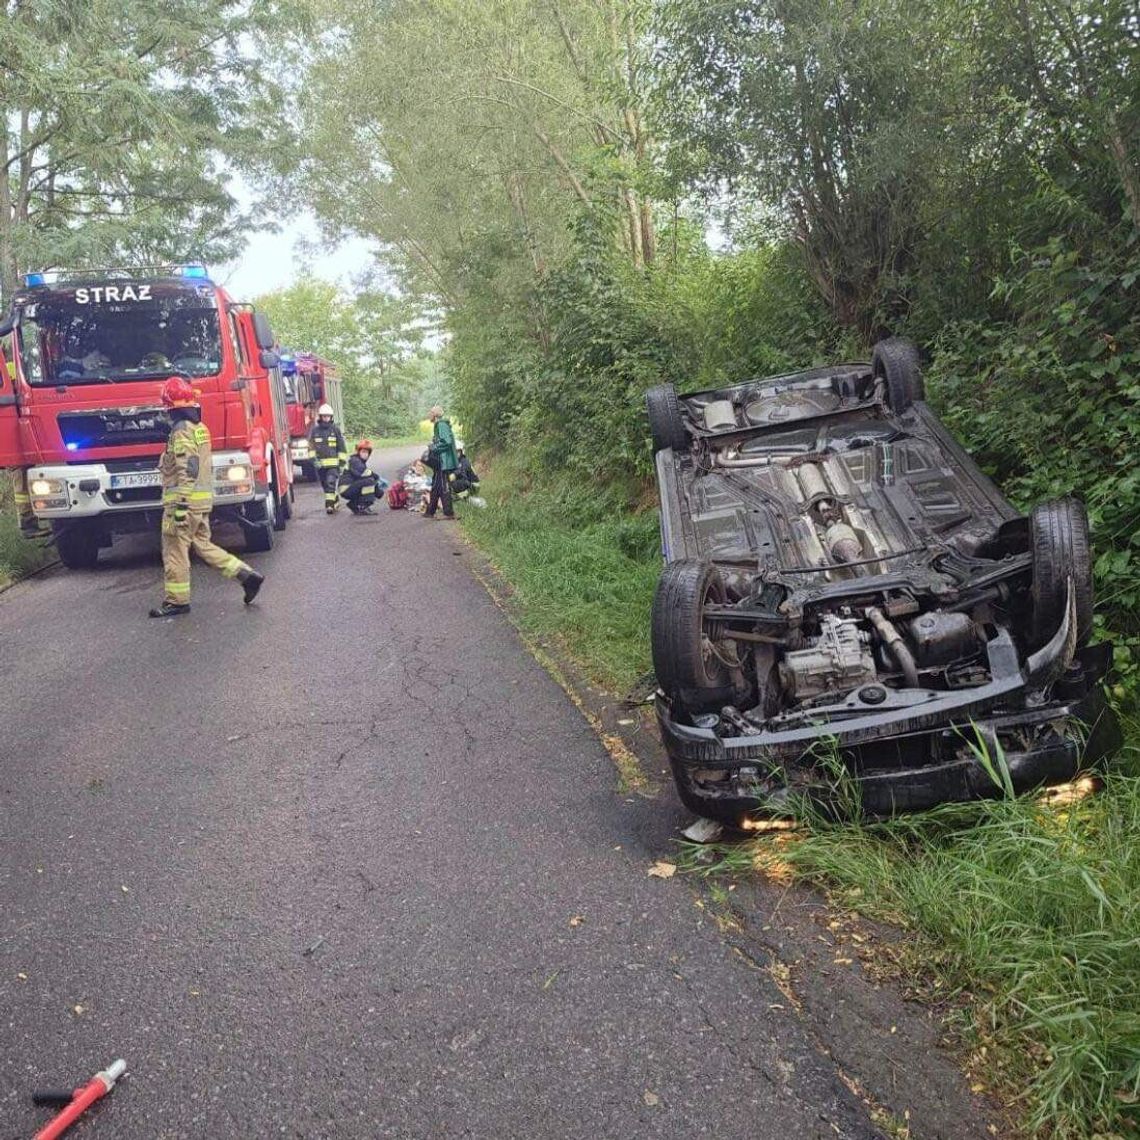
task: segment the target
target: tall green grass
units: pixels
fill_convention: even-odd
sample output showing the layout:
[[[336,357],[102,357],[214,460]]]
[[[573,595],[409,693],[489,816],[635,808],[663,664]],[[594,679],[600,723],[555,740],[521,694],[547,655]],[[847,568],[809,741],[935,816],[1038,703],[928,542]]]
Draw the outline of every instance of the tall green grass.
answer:
[[[12,487],[7,473],[0,470],[0,586],[29,572],[44,564],[54,551],[44,549],[40,542],[27,540],[19,532],[17,516],[14,508]]]
[[[618,692],[624,692],[649,669],[649,609],[661,566],[657,511],[630,512],[629,490],[566,479],[544,479],[542,474],[501,457],[484,476],[478,494],[487,501],[487,508],[461,507],[466,531],[494,562],[514,587],[523,626],[535,635],[556,638],[592,678]]]
[[[1104,791],[1069,804],[1050,805],[1031,798],[1003,798],[972,805],[954,805],[881,823],[836,824],[812,815],[795,841],[771,837],[721,849],[721,869],[745,871],[775,855],[804,881],[826,887],[840,903],[915,933],[909,965],[938,980],[941,992],[970,995],[961,1029],[975,1046],[985,1045],[993,1083],[1014,1096],[1034,1134],[1076,1140],[1134,1135],[1140,1124],[1140,858],[1140,779],[1132,773],[1140,741],[1140,726],[1131,722],[1124,764],[1107,778]]]

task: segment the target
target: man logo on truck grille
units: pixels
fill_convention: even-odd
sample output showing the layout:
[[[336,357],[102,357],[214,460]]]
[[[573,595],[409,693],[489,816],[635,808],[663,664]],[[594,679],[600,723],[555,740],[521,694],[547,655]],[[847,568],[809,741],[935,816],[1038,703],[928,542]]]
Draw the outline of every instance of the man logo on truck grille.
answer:
[[[151,286],[147,284],[135,286],[128,284],[120,286],[82,287],[76,288],[74,296],[77,304],[108,302],[147,301],[151,300]]]

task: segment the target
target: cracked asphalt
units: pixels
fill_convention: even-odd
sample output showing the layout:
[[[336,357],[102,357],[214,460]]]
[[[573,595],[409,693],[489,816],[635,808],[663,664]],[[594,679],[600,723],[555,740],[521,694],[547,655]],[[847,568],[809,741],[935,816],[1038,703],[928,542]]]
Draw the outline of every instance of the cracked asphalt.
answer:
[[[672,803],[620,793],[612,761],[562,691],[528,655],[508,622],[470,573],[455,525],[382,510],[375,518],[325,517],[316,488],[300,486],[295,517],[273,552],[252,559],[268,578],[257,605],[244,609],[237,587],[195,564],[192,616],[172,621],[148,621],[144,611],[160,597],[156,544],[123,544],[93,573],[50,572],[0,595],[0,1140],[31,1135],[47,1115],[28,1100],[33,1088],[77,1085],[121,1055],[130,1074],[77,1134],[94,1138],[371,1137],[869,1138],[881,1135],[766,972],[733,947],[688,882],[648,877],[651,862],[669,855],[681,814]]]

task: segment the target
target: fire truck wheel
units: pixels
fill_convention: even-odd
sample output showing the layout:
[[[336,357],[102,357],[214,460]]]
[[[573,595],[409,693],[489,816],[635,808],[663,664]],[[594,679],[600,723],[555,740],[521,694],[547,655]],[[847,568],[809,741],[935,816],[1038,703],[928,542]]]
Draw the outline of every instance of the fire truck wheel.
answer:
[[[267,508],[272,524],[273,530],[280,532],[286,529],[289,516],[283,501],[278,492],[275,480],[270,486]]]
[[[98,560],[100,545],[99,531],[88,522],[73,522],[62,526],[55,532],[55,541],[58,554],[63,565],[69,569],[91,569],[95,567]]]
[[[246,550],[255,553],[266,552],[272,549],[274,541],[274,527],[273,500],[271,496],[264,500],[250,504],[247,508],[247,522],[245,526]]]
[[[253,525],[246,530],[246,548],[247,552],[257,553],[266,552],[272,549],[274,540],[274,534],[273,527],[268,523],[259,523]]]

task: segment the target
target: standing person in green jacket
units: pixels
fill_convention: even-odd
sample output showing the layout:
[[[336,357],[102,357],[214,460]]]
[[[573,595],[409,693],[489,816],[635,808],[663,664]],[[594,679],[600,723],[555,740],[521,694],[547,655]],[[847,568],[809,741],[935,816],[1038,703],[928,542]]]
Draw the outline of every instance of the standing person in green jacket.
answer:
[[[429,450],[433,471],[432,484],[425,517],[434,518],[439,504],[443,506],[443,518],[455,519],[450,487],[450,480],[458,465],[453,429],[449,421],[445,419],[442,407],[436,405],[429,411],[429,418],[434,425],[432,441]]]

